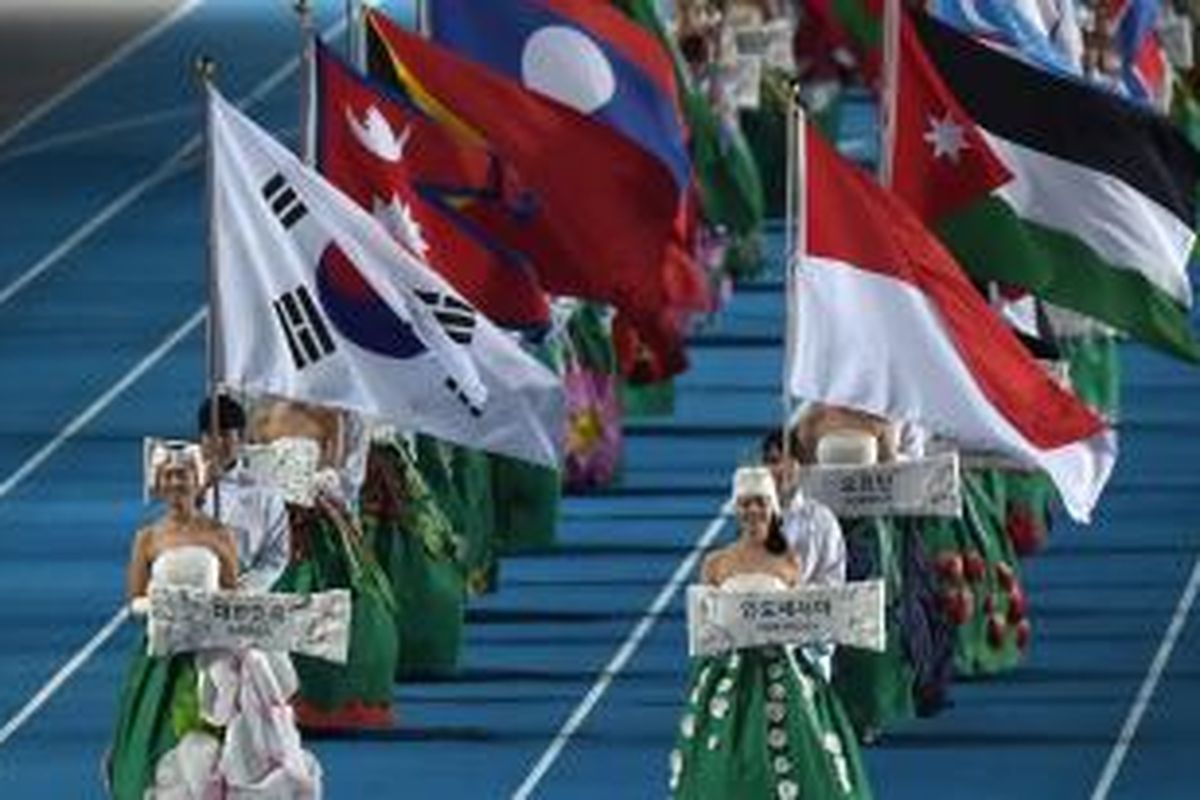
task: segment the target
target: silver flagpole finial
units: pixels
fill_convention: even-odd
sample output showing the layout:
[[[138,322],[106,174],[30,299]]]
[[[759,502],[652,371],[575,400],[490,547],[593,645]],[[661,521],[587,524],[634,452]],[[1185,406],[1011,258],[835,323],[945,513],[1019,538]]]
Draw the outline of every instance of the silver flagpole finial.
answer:
[[[215,78],[217,70],[217,63],[212,57],[206,54],[201,54],[195,59],[194,66],[195,75],[200,82],[204,84],[212,83]]]

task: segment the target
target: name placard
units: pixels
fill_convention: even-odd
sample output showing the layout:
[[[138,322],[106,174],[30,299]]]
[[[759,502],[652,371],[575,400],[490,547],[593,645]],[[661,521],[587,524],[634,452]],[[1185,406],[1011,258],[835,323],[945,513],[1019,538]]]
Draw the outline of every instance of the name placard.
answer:
[[[730,86],[730,95],[736,107],[740,109],[751,110],[756,110],[760,107],[761,103],[762,59],[756,56],[740,56],[726,69],[726,76]]]
[[[246,593],[230,591],[211,592],[181,587],[157,587],[150,590],[150,609],[147,621],[148,653],[155,656],[214,649],[221,650],[257,649],[298,653],[336,663],[345,663],[348,652],[352,597],[347,589],[308,594]]]
[[[867,466],[829,465],[804,467],[799,472],[799,486],[805,494],[825,504],[839,517],[896,516],[921,516],[960,517],[962,513],[961,482],[957,453],[950,452],[912,461]]]
[[[736,592],[705,585],[690,585],[687,599],[689,655],[693,657],[713,654],[735,649],[773,645],[837,644],[882,652],[886,647],[884,582],[880,579],[833,586],[805,587],[784,591]]]
[[[792,47],[794,27],[789,19],[779,19],[763,24],[752,24],[733,27],[735,51],[738,56],[759,58],[769,67],[786,71],[795,70]]]
[[[320,459],[320,446],[315,440],[293,437],[285,437],[265,445],[250,445],[243,448],[242,455],[247,471],[264,484],[275,487],[287,502],[310,508],[314,503],[317,490],[316,478]]]

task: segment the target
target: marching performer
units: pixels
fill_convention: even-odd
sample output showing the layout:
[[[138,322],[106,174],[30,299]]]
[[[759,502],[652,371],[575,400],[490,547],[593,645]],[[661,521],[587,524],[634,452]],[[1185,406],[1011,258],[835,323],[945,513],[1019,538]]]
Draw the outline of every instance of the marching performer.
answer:
[[[852,730],[836,696],[823,677],[794,646],[752,648],[697,659],[693,664],[691,685],[676,748],[670,755],[670,787],[673,797],[706,800],[713,798],[870,798],[871,792]],[[703,582],[732,591],[780,591],[800,585],[803,571],[784,540],[780,508],[769,469],[749,466],[734,473],[734,492],[739,530],[738,541],[707,556],[702,569]]]
[[[338,470],[344,465],[342,421],[337,411],[298,402],[279,400],[267,404],[257,416],[253,434],[257,441],[268,443],[287,438],[307,439],[318,443],[321,454],[315,499],[311,507],[293,503],[287,505],[292,538],[291,563],[278,582],[278,590],[305,594],[332,589],[349,589],[352,594],[352,614],[348,663],[339,665],[300,655],[295,659],[301,687],[294,705],[302,728],[317,730],[384,729],[392,724],[392,683],[398,648],[393,617],[395,604],[388,581],[364,541],[360,525],[345,495],[345,487],[356,485]]]
[[[844,538],[847,577],[853,580],[880,578],[886,581],[888,635],[886,653],[841,649],[835,655],[834,682],[863,743],[872,743],[889,723],[914,716],[914,671],[905,654],[899,629],[903,571],[899,549],[905,542],[889,517],[863,517],[841,521]],[[834,455],[843,461],[847,455],[862,464],[893,461],[895,452],[893,428],[888,420],[852,409],[815,402],[801,416],[793,429],[794,451],[802,464],[812,465],[827,460],[831,450],[840,447],[848,452]]]
[[[837,654],[834,672],[835,683],[863,742],[873,742],[890,723],[918,715],[932,715],[944,706],[951,676],[951,635],[937,596],[936,580],[924,547],[919,521],[879,515],[843,521],[848,577],[857,581],[875,577],[887,580],[889,647],[884,654],[845,649]],[[862,464],[887,463],[922,457],[925,437],[920,429],[845,407],[816,402],[797,422],[794,451],[808,464],[851,457]]]
[[[817,585],[838,585],[846,582],[846,549],[841,528],[836,517],[828,507],[805,494],[799,485],[797,472],[799,465],[794,456],[794,446],[785,456],[781,431],[774,430],[764,438],[761,447],[761,456],[764,464],[771,471],[783,511],[783,534],[800,567],[802,583]],[[805,653],[828,681],[832,678],[833,647],[828,645],[813,645],[805,648]]]
[[[761,446],[762,462],[770,469],[783,510],[783,529],[784,535],[803,568],[803,583],[822,585],[836,585],[846,582],[846,550],[841,528],[836,517],[828,507],[805,494],[797,482],[798,463],[794,455],[794,446],[786,457],[783,450],[781,433],[776,429],[765,437]]]
[[[373,435],[360,502],[363,527],[371,549],[388,578],[396,604],[394,619],[399,650],[393,676],[398,680],[414,677],[443,676],[456,672],[462,643],[466,594],[466,568],[464,546],[420,471],[405,436],[383,427]]]
[[[296,678],[286,654],[270,654],[260,651],[183,653],[165,657],[150,656],[142,636],[125,680],[107,772],[110,794],[117,800],[146,800],[150,798],[317,798],[321,792],[321,772],[313,757],[302,750],[288,699],[296,687]],[[150,452],[151,491],[167,505],[166,515],[137,533],[128,567],[128,594],[136,610],[146,607],[148,591],[154,587],[183,587],[208,591],[237,587],[238,555],[234,533],[197,510],[205,469],[199,445],[181,443],[159,444]]]

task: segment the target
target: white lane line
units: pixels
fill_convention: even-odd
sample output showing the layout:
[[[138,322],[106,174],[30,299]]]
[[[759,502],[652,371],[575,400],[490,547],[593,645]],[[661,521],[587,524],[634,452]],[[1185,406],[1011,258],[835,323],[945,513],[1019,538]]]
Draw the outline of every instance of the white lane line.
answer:
[[[19,276],[0,290],[0,306],[4,305],[21,291],[73,251],[94,233],[120,214],[149,191],[175,174],[177,165],[191,153],[199,148],[200,137],[194,136],[153,172],[118,196]]]
[[[161,360],[184,338],[198,328],[207,316],[207,309],[202,307],[164,339],[161,343],[87,408],[68,423],[57,436],[27,460],[0,485],[0,499],[4,498],[24,479],[55,453],[61,446],[102,412],[123,393]],[[0,729],[0,747],[15,734],[84,664],[117,631],[128,616],[128,605],[123,605],[98,632],[57,671]]]
[[[30,457],[0,484],[0,499],[4,498],[27,477],[38,468],[69,440],[93,420],[152,368],[185,337],[198,327],[208,314],[206,308],[202,307],[164,339],[159,345],[60,430],[58,434]]]
[[[727,504],[711,521],[690,552],[684,559],[605,667],[593,685],[562,726],[560,730],[512,796],[512,800],[527,800],[600,701],[610,686],[626,666],[695,568],[702,554],[711,544],[724,526],[730,508]]]
[[[1117,777],[1138,730],[1141,721],[1151,701],[1190,613],[1200,586],[1200,555],[1194,564],[1190,578],[1182,594],[1160,645],[1091,796],[1091,800],[1106,800]]]
[[[55,674],[0,730],[0,747],[4,744],[16,731],[46,703],[49,699],[83,664],[98,649],[120,628],[129,615],[129,605],[123,605],[108,621],[75,655],[58,670]]]
[[[151,26],[123,44],[101,61],[33,109],[7,129],[0,133],[0,149],[6,145],[24,130],[47,115],[62,103],[92,83],[110,69],[161,35],[200,4],[203,0],[186,0],[170,13]]]
[[[202,111],[193,104],[185,107],[176,107],[121,119],[40,139],[32,143],[0,152],[0,166],[34,155],[60,149],[125,132],[190,118],[200,119]]]
[[[203,307],[198,310],[128,373],[72,421],[53,439],[0,484],[0,499],[4,498],[25,478],[57,451],[70,438],[106,409],[108,405],[136,382],[206,318],[207,308]],[[79,651],[1,728],[0,745],[13,736],[53,695],[120,627],[127,615],[124,607],[119,609],[104,627]],[[243,100],[243,104],[250,104],[258,101],[283,81],[300,64],[298,57],[290,61],[270,76]],[[324,38],[335,36],[347,25],[344,19],[321,32]]]
[[[50,138],[29,146],[14,149],[0,155],[0,166],[30,156],[67,148],[79,143],[145,127],[183,120],[195,120],[198,124],[202,114],[201,110],[193,105],[156,112]],[[274,136],[289,145],[294,145],[299,139],[299,126],[291,126],[271,131]],[[183,171],[200,163],[198,150],[192,149],[185,159],[174,161],[177,170]]]
[[[150,174],[119,195],[24,272],[0,290],[0,307],[2,307],[31,283],[62,260],[93,234],[150,191],[177,174],[180,165],[201,148],[202,137],[198,134],[193,136]],[[238,103],[239,107],[246,108],[259,102],[279,85],[290,77],[300,64],[297,56],[281,66]],[[345,27],[346,21],[342,20],[321,32],[324,38],[335,36]]]

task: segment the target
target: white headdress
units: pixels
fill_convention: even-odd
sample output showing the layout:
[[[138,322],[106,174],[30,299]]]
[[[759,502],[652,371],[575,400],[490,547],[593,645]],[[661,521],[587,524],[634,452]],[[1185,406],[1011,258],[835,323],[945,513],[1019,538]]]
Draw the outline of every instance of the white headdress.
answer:
[[[144,488],[147,499],[153,493],[159,471],[165,467],[177,465],[190,465],[195,469],[199,486],[205,485],[207,474],[207,464],[199,444],[182,440],[170,440],[155,438],[145,438],[143,444]]]
[[[761,497],[766,500],[769,511],[774,514],[780,514],[781,512],[773,475],[768,467],[756,466],[738,468],[734,473],[733,486],[733,498],[735,502],[742,497]]]

